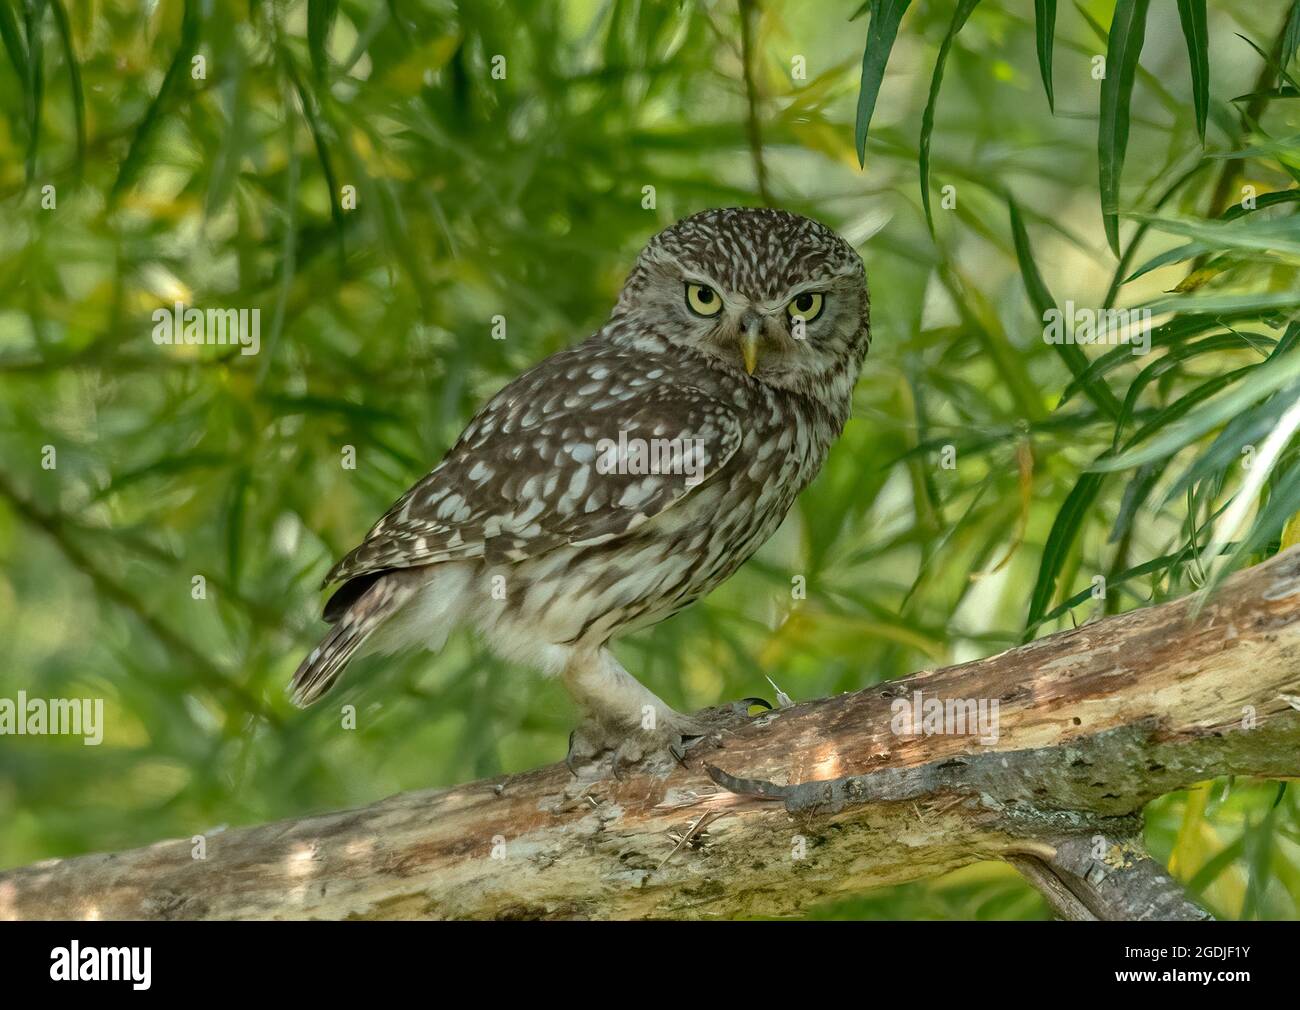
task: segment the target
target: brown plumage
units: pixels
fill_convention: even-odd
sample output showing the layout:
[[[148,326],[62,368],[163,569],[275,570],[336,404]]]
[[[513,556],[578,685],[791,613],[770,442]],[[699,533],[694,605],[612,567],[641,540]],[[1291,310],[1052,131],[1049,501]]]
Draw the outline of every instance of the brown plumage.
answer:
[[[437,651],[453,626],[471,624],[500,654],[564,677],[588,719],[572,744],[579,758],[612,748],[627,760],[663,746],[677,748],[697,727],[646,690],[619,666],[605,646],[614,636],[661,620],[705,594],[732,574],[776,529],[801,489],[815,476],[848,416],[852,390],[869,342],[868,299],[862,262],[845,242],[821,224],[780,211],[732,209],[695,214],[656,236],[641,254],[606,325],[585,342],[547,358],[503,389],[477,414],[441,463],[406,493],[326,578],[344,583],[325,610],[336,626],[294,674],[295,701],[309,704],[333,684],[350,656],[365,641],[384,651],[418,643]]]

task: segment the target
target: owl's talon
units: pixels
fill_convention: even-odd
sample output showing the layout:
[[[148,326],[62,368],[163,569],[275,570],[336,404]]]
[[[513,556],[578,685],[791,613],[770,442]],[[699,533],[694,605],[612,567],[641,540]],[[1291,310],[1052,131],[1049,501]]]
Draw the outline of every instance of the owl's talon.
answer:
[[[578,771],[575,765],[574,743],[577,732],[575,728],[570,734],[568,740],[568,745],[564,762],[570,773],[573,777],[578,777]]]
[[[581,777],[581,767],[598,759],[601,754],[608,749],[599,726],[594,723],[586,723],[570,732],[568,747],[564,761],[565,765],[574,777]]]
[[[703,742],[710,739],[714,734],[707,732],[700,733],[684,733],[668,743],[667,749],[680,766],[687,767],[686,760],[690,752]]]

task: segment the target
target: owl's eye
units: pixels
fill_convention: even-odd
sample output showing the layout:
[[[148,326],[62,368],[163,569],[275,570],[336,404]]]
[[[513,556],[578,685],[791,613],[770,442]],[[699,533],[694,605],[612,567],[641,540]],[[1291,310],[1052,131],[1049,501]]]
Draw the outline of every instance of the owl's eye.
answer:
[[[805,324],[809,323],[819,317],[823,310],[824,304],[824,296],[817,292],[805,292],[793,298],[787,306],[787,312],[791,319],[802,318]]]
[[[694,314],[704,317],[711,317],[716,315],[721,311],[722,301],[719,295],[711,288],[703,284],[687,283],[686,288],[686,297],[687,305]]]

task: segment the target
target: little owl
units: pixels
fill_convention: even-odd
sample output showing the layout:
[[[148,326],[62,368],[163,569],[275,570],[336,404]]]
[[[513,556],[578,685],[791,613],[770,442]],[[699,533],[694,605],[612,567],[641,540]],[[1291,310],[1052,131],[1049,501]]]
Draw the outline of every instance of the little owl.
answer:
[[[778,527],[798,494],[817,474],[850,413],[852,392],[869,344],[869,298],[863,264],[853,248],[823,224],[784,211],[721,208],[692,215],[655,236],[641,252],[607,322],[586,341],[546,358],[505,387],[479,411],[440,464],[404,494],[324,580],[343,583],[325,606],[324,618],[334,626],[293,675],[293,701],[306,706],[329,690],[360,646],[388,653],[415,644],[437,652],[457,625],[473,626],[499,655],[561,677],[585,716],[570,740],[569,764],[612,754],[617,765],[668,752],[678,757],[707,731],[704,720],[674,711],[624,669],[608,648],[612,638],[663,620],[711,591],[735,572]]]

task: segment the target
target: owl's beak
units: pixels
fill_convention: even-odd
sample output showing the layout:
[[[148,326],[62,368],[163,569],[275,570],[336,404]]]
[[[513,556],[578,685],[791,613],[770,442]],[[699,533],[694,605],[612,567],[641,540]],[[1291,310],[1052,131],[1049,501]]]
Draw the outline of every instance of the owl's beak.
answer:
[[[752,375],[757,367],[758,351],[758,346],[762,320],[757,314],[747,313],[742,320],[743,329],[740,340],[740,345],[744,366],[747,374]]]

